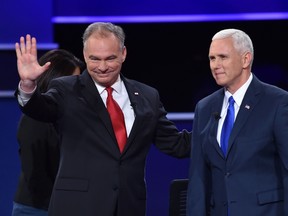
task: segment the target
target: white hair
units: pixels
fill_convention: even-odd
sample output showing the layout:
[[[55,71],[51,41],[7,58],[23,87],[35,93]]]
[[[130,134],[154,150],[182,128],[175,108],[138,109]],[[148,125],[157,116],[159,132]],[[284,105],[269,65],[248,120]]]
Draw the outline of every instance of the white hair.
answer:
[[[241,54],[242,54],[248,51],[249,52],[252,54],[252,61],[254,57],[254,50],[252,41],[248,35],[243,31],[236,29],[232,29],[232,28],[230,29],[225,29],[218,32],[212,37],[212,41],[218,39],[222,39],[230,37],[232,38],[235,49]]]

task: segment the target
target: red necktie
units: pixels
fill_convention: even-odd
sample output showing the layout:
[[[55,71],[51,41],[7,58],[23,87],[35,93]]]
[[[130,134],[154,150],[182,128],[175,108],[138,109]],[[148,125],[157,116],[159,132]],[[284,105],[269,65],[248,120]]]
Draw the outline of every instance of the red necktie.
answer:
[[[125,125],[123,112],[117,103],[113,98],[112,93],[113,89],[111,87],[107,87],[106,89],[108,93],[107,99],[106,101],[107,109],[110,115],[110,119],[111,119],[114,131],[118,144],[121,154],[123,150],[126,143],[127,137],[126,129]]]

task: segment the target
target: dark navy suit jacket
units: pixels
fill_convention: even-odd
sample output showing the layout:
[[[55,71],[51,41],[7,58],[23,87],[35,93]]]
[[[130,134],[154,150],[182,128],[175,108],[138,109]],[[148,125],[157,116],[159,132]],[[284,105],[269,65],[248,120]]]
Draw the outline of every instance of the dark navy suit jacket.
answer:
[[[224,90],[220,89],[198,102],[195,112],[195,117],[193,125],[193,137],[191,155],[191,161],[189,173],[189,181],[187,205],[188,216],[227,216],[227,205],[229,205],[230,216],[288,216],[288,93],[278,88],[264,83],[260,81],[254,76],[252,82],[248,88],[241,105],[230,136],[227,157],[225,158],[216,139],[219,116],[221,111],[224,94]]]

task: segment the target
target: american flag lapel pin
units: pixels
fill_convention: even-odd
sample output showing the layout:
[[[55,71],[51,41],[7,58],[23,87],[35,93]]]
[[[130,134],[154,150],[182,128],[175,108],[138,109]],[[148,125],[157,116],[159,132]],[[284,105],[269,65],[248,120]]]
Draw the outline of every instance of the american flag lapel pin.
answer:
[[[245,108],[249,110],[250,109],[250,105],[247,105],[246,103]]]

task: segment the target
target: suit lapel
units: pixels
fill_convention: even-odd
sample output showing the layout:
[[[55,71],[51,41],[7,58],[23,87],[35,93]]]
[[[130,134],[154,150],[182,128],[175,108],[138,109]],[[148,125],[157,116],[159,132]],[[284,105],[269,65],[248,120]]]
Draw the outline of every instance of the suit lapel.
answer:
[[[211,114],[212,112],[211,121],[210,135],[209,137],[210,141],[214,147],[221,157],[225,158],[218,142],[217,141],[217,134],[219,121],[221,112],[223,99],[224,95],[224,89],[219,89],[214,98],[214,100],[211,104]]]
[[[130,101],[132,107],[135,114],[135,119],[129,135],[127,141],[127,143],[124,149],[124,150],[123,154],[129,146],[130,146],[134,139],[135,139],[136,135],[141,127],[143,119],[143,107],[141,91],[128,79],[122,76],[123,77],[121,77],[124,82]]]
[[[86,70],[80,76],[80,83],[82,96],[90,108],[95,111],[95,113],[100,119],[103,123],[111,136],[115,140],[116,145],[117,144],[117,141],[114,133],[112,124],[111,123],[109,114],[96,87],[94,82]],[[117,148],[119,146],[115,145]]]
[[[258,102],[260,98],[260,93],[261,85],[259,80],[254,75],[251,83],[247,90],[247,91],[244,97],[238,113],[232,130],[231,133],[229,141],[227,154],[229,154],[229,152],[235,140],[235,139],[240,132],[241,128],[245,126],[245,123],[255,107]]]

